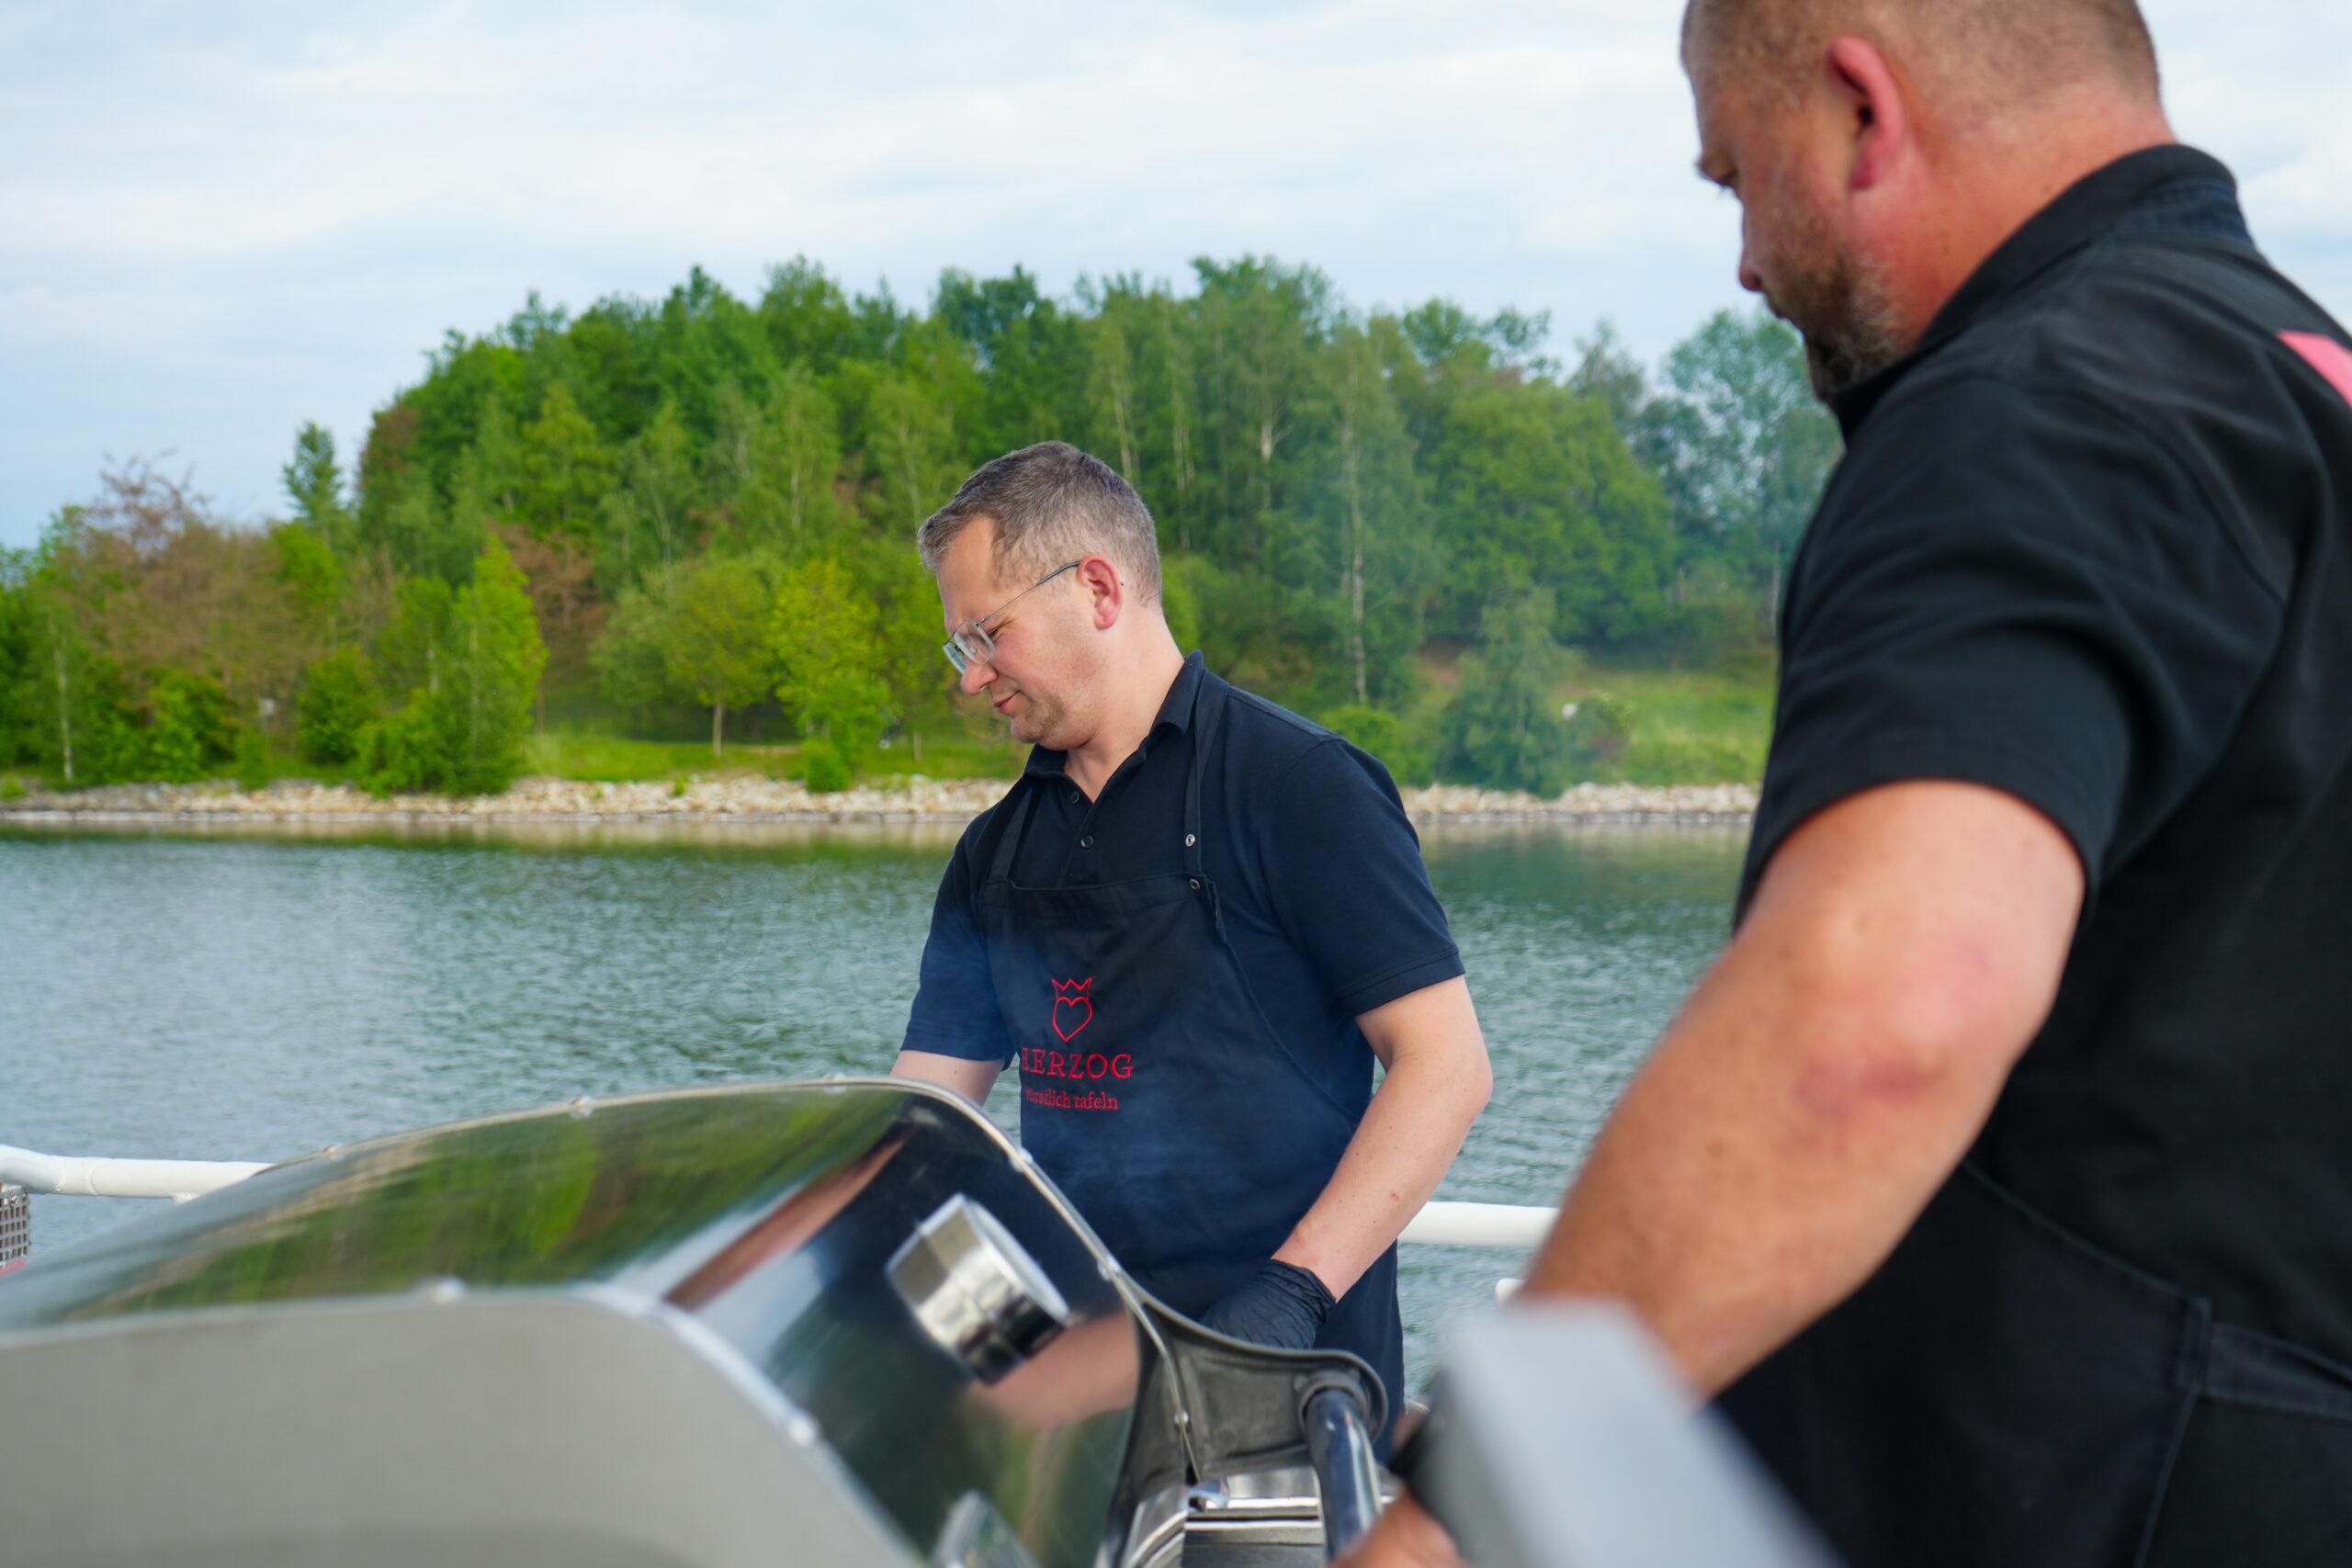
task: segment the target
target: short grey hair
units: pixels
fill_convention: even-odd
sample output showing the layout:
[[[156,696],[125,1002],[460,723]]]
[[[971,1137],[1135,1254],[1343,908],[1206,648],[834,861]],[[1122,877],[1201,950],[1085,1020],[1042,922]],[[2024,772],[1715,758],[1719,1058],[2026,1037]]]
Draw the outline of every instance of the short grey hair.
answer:
[[[1702,39],[1721,66],[1749,88],[1777,89],[1792,103],[1817,69],[1816,52],[1841,32],[1852,31],[1885,48],[1890,29],[1906,35],[1917,46],[1913,67],[1933,69],[1985,111],[2036,100],[2052,88],[2101,73],[2153,98],[2162,90],[2156,51],[2137,0],[1689,0],[1683,36],[1686,62]]]
[[[1114,562],[1147,604],[1160,601],[1161,571],[1155,521],[1135,489],[1106,464],[1065,442],[1048,441],[1001,456],[970,475],[949,502],[922,525],[916,539],[923,564],[935,577],[955,540],[973,523],[984,517],[995,523],[992,560],[998,575],[1008,581],[1034,580],[1073,559],[1098,554]]]

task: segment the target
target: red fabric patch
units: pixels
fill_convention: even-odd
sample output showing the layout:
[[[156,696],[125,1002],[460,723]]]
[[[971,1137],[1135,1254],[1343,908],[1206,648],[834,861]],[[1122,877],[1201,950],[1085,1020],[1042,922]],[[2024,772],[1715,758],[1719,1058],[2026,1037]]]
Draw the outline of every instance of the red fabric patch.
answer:
[[[2324,335],[2293,332],[2280,333],[2281,340],[2312,365],[2348,402],[2352,402],[2352,350]]]

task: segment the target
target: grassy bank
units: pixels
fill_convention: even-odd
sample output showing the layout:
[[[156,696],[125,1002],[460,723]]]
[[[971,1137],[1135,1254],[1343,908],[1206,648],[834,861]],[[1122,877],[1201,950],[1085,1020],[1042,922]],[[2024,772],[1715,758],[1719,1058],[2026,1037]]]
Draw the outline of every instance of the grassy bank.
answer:
[[[525,749],[526,773],[590,782],[642,782],[731,773],[789,780],[803,775],[799,744],[732,744],[718,758],[707,742],[638,739],[600,730],[558,727],[531,738]],[[976,739],[960,730],[924,731],[918,745],[906,734],[865,749],[851,759],[859,778],[876,781],[916,773],[937,779],[1011,777],[1018,772],[1027,750],[1001,742]]]
[[[1559,694],[1565,703],[1604,695],[1630,705],[1633,719],[1629,745],[1600,781],[1657,785],[1760,781],[1769,740],[1774,692],[1771,670],[1760,664],[1751,669],[1716,671],[1587,668]]]
[[[1761,660],[1724,669],[1691,671],[1583,662],[1555,694],[1561,703],[1611,698],[1631,715],[1630,735],[1621,756],[1592,770],[1592,782],[1660,786],[1759,782],[1769,737],[1774,682],[1769,664]],[[791,781],[804,776],[799,744],[732,743],[716,759],[707,739],[651,739],[628,734],[609,718],[584,716],[553,724],[526,741],[523,759],[525,774],[594,783],[670,782],[682,787],[689,778],[737,776]],[[1028,749],[1001,738],[989,723],[957,715],[923,728],[919,739],[903,733],[851,758],[859,782],[881,786],[915,774],[937,780],[1011,778],[1020,771]],[[249,756],[240,782],[255,788],[278,779],[310,779],[327,785],[352,782],[349,769],[273,753],[261,767]],[[1441,711],[1458,678],[1453,659],[1442,654],[1428,660],[1422,710],[1409,718],[1434,737]],[[0,802],[63,784],[62,778],[0,774]]]
[[[1611,698],[1630,723],[1626,743],[1618,756],[1589,767],[1589,782],[1656,786],[1760,782],[1770,730],[1776,672],[1769,657],[1756,656],[1698,670],[1577,658],[1572,673],[1555,688],[1552,697],[1561,705]],[[1417,731],[1429,754],[1442,752],[1443,708],[1459,686],[1462,648],[1434,645],[1421,655],[1423,687],[1420,702],[1404,722]]]

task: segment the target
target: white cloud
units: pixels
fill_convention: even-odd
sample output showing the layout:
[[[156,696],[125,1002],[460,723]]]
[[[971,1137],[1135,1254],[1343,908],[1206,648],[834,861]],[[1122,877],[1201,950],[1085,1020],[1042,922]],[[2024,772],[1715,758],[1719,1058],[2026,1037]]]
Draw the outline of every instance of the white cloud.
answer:
[[[445,329],[490,327],[534,289],[577,307],[606,292],[662,293],[696,262],[747,292],[768,264],[806,253],[861,288],[882,277],[918,299],[945,265],[990,273],[1022,262],[1058,289],[1085,271],[1182,276],[1190,256],[1253,251],[1318,263],[1359,303],[1453,295],[1475,308],[1550,308],[1565,334],[1609,313],[1651,352],[1734,299],[1735,210],[1690,177],[1689,112],[1673,51],[1680,0],[1084,6],[1030,0],[979,8],[914,0],[842,6],[381,5],[320,12],[282,0],[186,6],[17,2],[0,25],[0,542],[26,541],[49,508],[91,490],[100,455],[177,449],[230,509],[266,511],[294,425],[319,417],[354,447],[371,408],[416,373]],[[2240,165],[2257,231],[2322,299],[2352,300],[2352,111],[2340,86],[2352,9],[2299,0],[2151,0],[2182,130]]]

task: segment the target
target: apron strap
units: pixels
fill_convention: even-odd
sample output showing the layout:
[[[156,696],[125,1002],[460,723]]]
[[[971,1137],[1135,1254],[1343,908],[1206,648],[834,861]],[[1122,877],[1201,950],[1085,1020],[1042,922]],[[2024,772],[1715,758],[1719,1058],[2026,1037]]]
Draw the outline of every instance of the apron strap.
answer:
[[[1201,842],[1201,786],[1207,759],[1219,734],[1229,698],[1230,688],[1203,670],[1195,694],[1193,729],[1193,752],[1183,812],[1183,840],[1186,874],[1197,885],[1203,876],[1203,852]]]
[[[1017,811],[1001,836],[989,874],[983,886],[1009,881],[1017,850],[1035,808],[1037,790],[1025,772],[1013,787],[1023,797]]]
[[[1203,875],[1201,836],[1201,787],[1206,759],[1220,732],[1231,689],[1204,671],[1195,692],[1193,718],[1193,750],[1183,810],[1184,863],[1187,875],[1197,882]],[[1013,787],[1023,797],[1016,814],[1001,837],[985,884],[1010,881],[1016,853],[1035,813],[1038,786],[1025,772]]]
[[[2215,1402],[2352,1424],[2352,1370],[2305,1348],[2233,1324],[2211,1323],[2199,1392]]]

